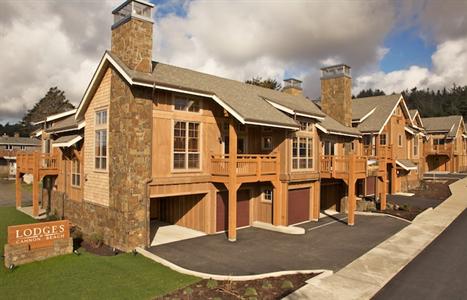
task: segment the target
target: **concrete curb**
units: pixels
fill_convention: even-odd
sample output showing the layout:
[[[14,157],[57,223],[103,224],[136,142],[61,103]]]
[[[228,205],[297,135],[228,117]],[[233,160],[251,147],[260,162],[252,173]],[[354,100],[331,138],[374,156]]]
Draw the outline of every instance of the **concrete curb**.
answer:
[[[243,275],[239,276],[229,275],[224,275],[212,274],[194,271],[184,268],[173,263],[150,252],[137,246],[136,251],[145,257],[163,265],[175,271],[180,273],[197,277],[204,279],[224,280],[237,281],[255,280],[270,277],[277,277],[287,275],[302,273],[318,273],[320,274],[310,279],[311,283],[314,278],[322,279],[329,276],[333,273],[331,270],[322,269],[312,270],[296,270],[282,271],[267,273],[252,275]]]
[[[467,208],[467,202],[464,195],[467,189],[467,177],[449,185],[452,195],[434,209],[424,211],[417,219],[406,227],[331,276],[319,280],[315,280],[289,295],[285,299],[370,299],[435,239]]]
[[[252,225],[252,227],[260,228],[261,229],[273,231],[287,234],[298,235],[302,235],[306,232],[304,228],[291,226],[276,226],[271,224],[258,221],[254,221]]]
[[[434,208],[430,207],[426,209],[416,216],[412,222],[417,222],[417,219],[423,218],[426,215],[430,214],[433,210],[433,209]]]

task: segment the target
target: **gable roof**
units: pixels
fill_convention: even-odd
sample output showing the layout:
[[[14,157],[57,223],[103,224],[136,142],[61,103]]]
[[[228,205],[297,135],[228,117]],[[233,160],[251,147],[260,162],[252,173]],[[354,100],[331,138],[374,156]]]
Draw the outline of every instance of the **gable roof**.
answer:
[[[336,120],[331,117],[327,115],[324,119],[319,121],[316,125],[318,129],[327,134],[343,135],[345,136],[360,137],[361,133],[357,128],[345,126]]]
[[[427,133],[433,133],[437,132],[442,133],[446,133],[447,137],[451,138],[455,137],[461,124],[463,121],[463,117],[459,115],[453,115],[455,116],[434,117],[426,118],[422,118],[425,129]]]
[[[380,133],[389,120],[398,105],[402,101],[403,110],[406,115],[412,124],[412,121],[408,110],[401,94],[396,94],[390,95],[369,97],[353,99],[352,104],[352,119],[355,120],[364,119],[356,127],[363,133]]]
[[[312,102],[303,96],[295,96],[281,92],[264,88],[187,69],[173,66],[153,61],[153,72],[149,74],[135,71],[130,69],[117,57],[109,52],[105,52],[97,70],[92,79],[80,104],[76,115],[77,119],[81,118],[96,88],[95,84],[102,76],[107,66],[112,65],[125,79],[129,84],[190,94],[211,98],[243,124],[262,125],[294,129],[299,129],[296,121],[279,110],[278,105],[289,110],[294,114],[320,119],[325,116]]]
[[[0,136],[0,145],[13,145],[32,146],[39,146],[40,144],[40,140],[34,138],[22,137],[14,137],[4,136]]]
[[[416,121],[418,121],[418,125],[419,124],[421,125],[416,127],[423,127],[423,122],[419,112],[417,109],[410,109],[409,112],[411,119],[415,126],[416,126]]]

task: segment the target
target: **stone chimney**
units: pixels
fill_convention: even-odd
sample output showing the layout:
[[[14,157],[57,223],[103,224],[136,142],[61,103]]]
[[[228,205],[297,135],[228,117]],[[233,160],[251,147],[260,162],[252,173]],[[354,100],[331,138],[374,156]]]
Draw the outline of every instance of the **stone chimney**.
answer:
[[[350,67],[344,64],[327,67],[321,69],[321,109],[325,113],[344,125],[350,127],[352,126],[352,95],[351,93],[352,83]]]
[[[289,78],[284,80],[284,86],[282,90],[282,92],[294,95],[295,96],[301,95],[303,94],[302,85],[302,81],[293,78]]]
[[[113,11],[114,19],[114,24],[112,25],[111,52],[121,59],[130,69],[141,72],[150,73],[152,70],[152,56],[153,34],[153,29],[152,10],[154,5],[148,2],[141,0],[127,0]]]

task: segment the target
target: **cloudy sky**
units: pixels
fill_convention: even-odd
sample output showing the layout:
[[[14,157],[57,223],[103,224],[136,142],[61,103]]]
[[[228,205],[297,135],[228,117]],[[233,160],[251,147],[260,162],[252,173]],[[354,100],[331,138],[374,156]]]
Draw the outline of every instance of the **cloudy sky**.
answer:
[[[155,17],[154,59],[164,62],[226,77],[243,80],[256,76],[271,77],[281,80],[285,77],[295,77],[303,80],[305,94],[311,98],[319,98],[319,67],[342,62],[352,66],[354,94],[364,88],[379,88],[391,93],[414,87],[436,89],[447,85],[467,85],[467,0],[358,0],[354,1],[334,0],[239,0],[235,1],[213,0],[199,1],[177,0],[152,0],[156,5]],[[111,10],[123,1],[106,0],[64,1],[30,0],[0,1],[0,123],[15,122],[45,94],[49,87],[57,86],[63,90],[72,103],[78,104],[103,52],[110,47]]]

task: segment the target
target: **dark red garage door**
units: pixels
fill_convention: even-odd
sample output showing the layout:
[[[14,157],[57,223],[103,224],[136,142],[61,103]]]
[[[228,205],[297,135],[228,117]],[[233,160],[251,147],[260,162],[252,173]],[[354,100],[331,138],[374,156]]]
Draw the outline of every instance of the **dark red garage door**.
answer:
[[[366,179],[366,196],[376,195],[375,194],[376,189],[377,177],[375,176],[371,176]]]
[[[303,222],[309,220],[310,204],[310,191],[310,188],[289,190],[288,195],[288,223],[289,225],[298,223]]]
[[[227,230],[228,226],[228,192],[217,192],[216,218],[216,232]],[[249,218],[249,204],[250,194],[249,190],[239,190],[237,194],[237,227],[242,227],[250,225]]]

